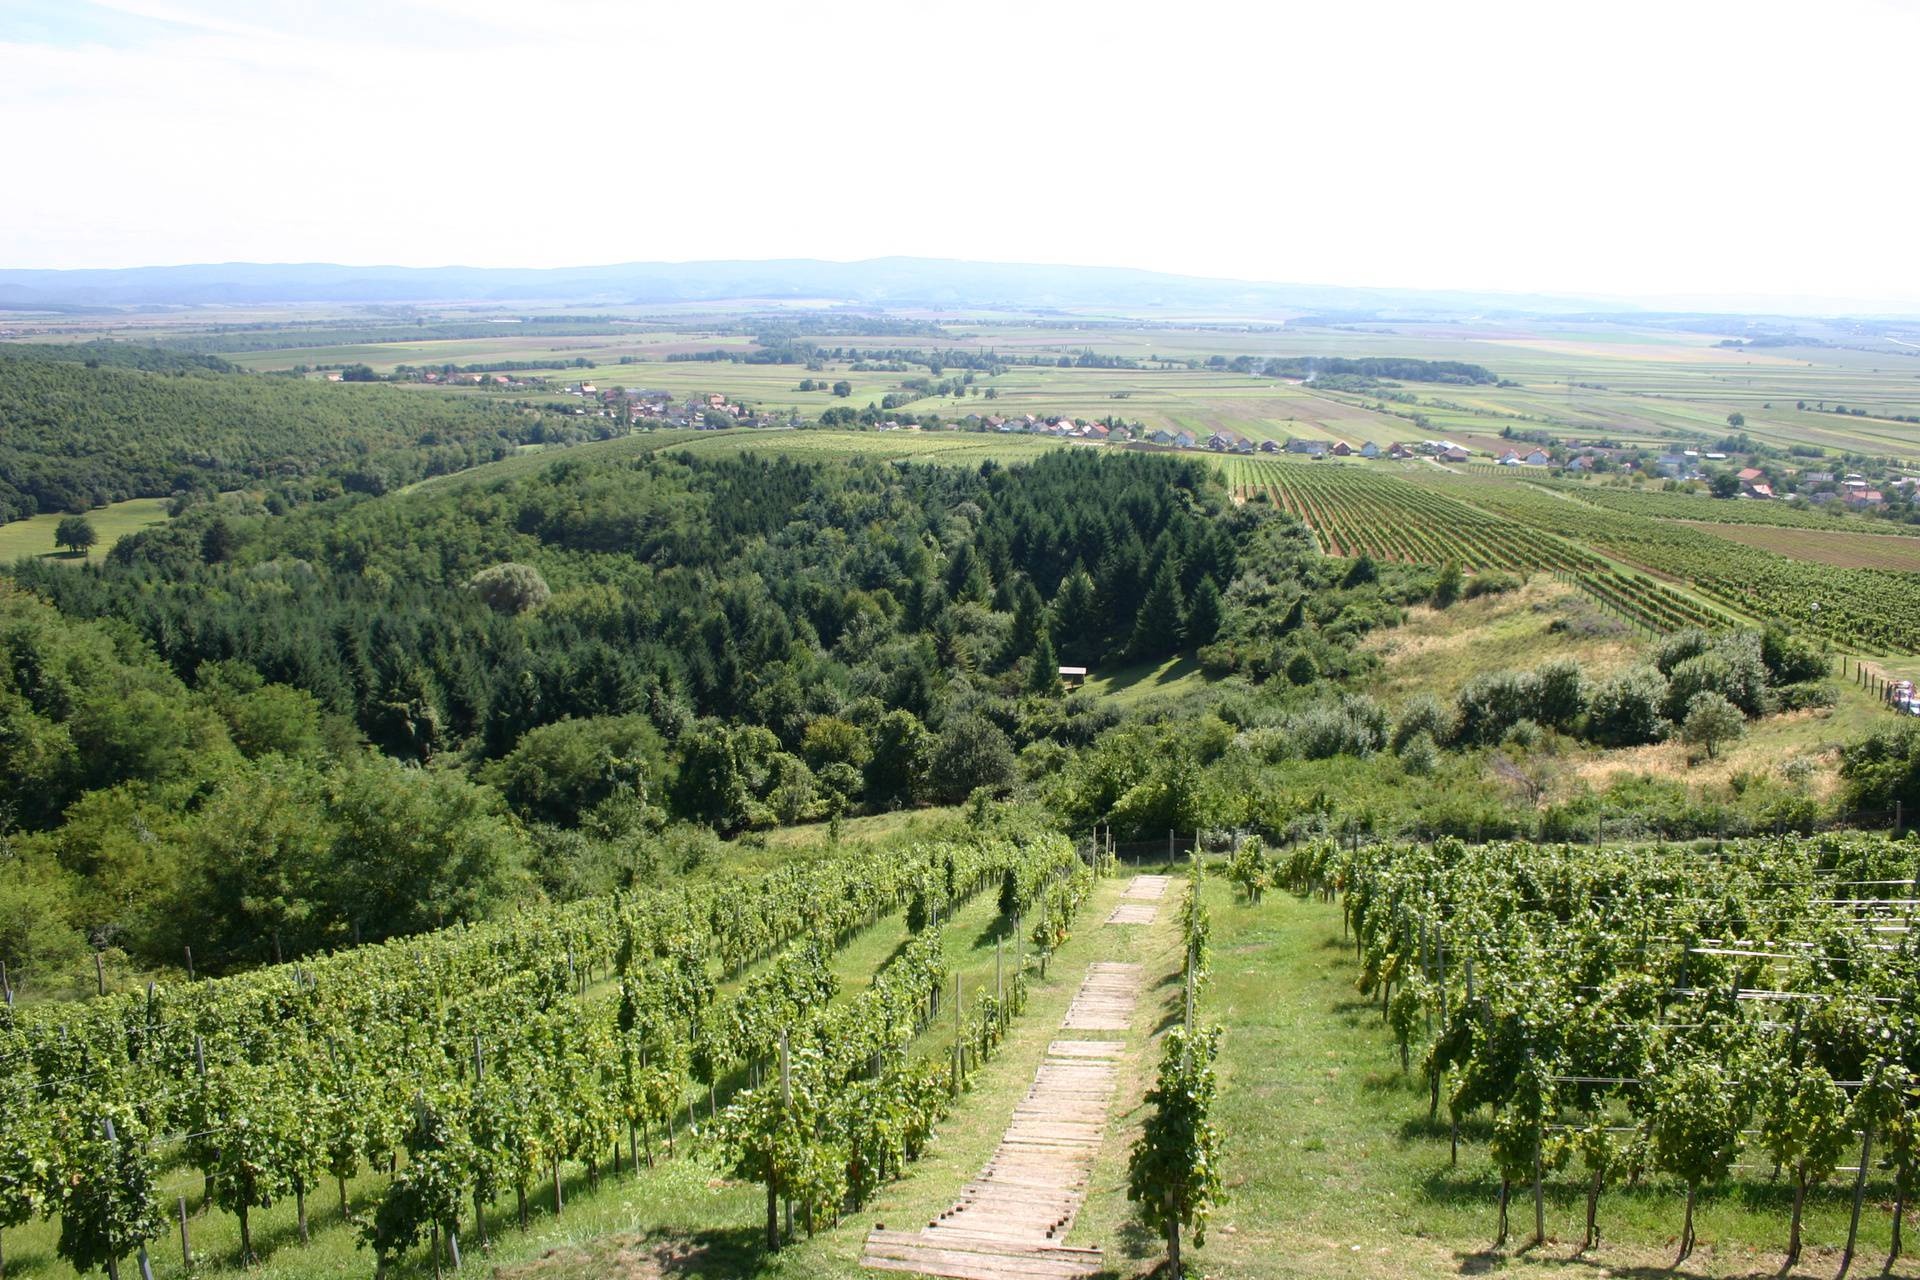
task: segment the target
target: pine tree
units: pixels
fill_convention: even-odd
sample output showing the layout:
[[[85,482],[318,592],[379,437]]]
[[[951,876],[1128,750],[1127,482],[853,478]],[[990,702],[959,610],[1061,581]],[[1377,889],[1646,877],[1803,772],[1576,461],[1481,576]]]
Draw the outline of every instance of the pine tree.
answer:
[[[1189,606],[1186,624],[1186,636],[1188,644],[1194,647],[1209,644],[1217,637],[1223,618],[1220,594],[1212,579],[1202,578]]]
[[[1013,599],[1013,624],[1006,637],[999,656],[1002,667],[1009,667],[1035,649],[1036,644],[1044,639],[1046,625],[1045,604],[1038,591],[1026,577],[1022,576],[1016,580],[1011,592]]]
[[[1100,622],[1094,582],[1077,560],[1061,586],[1052,607],[1050,623],[1051,638],[1057,652],[1084,660],[1079,665],[1087,665],[1097,651]]]
[[[1026,685],[1028,692],[1045,696],[1054,696],[1060,692],[1061,685],[1056,654],[1050,639],[1043,631],[1032,657]]]
[[[1136,619],[1129,652],[1134,658],[1143,659],[1163,657],[1176,651],[1180,646],[1184,625],[1184,608],[1172,562],[1164,563],[1154,578]]]

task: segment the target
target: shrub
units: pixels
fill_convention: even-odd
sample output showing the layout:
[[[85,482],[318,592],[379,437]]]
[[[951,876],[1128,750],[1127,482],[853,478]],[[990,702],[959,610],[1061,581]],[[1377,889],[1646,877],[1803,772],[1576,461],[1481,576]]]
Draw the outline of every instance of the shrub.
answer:
[[[1745,720],[1738,708],[1718,693],[1706,691],[1696,694],[1690,701],[1682,727],[1682,738],[1690,744],[1704,746],[1710,759],[1715,756],[1718,745],[1741,735],[1745,729]]]
[[[1490,743],[1499,741],[1513,724],[1524,718],[1530,718],[1538,702],[1539,681],[1533,673],[1482,673],[1471,679],[1458,695],[1456,702],[1459,740],[1469,743]]]
[[[1430,774],[1439,766],[1440,754],[1433,738],[1423,731],[1415,733],[1397,747],[1403,769],[1409,774],[1415,776],[1425,776]]]
[[[964,713],[950,718],[932,747],[930,771],[930,782],[937,798],[955,804],[981,788],[999,791],[1011,784],[1015,775],[1015,759],[1010,740],[998,726],[978,715]]]
[[[1522,585],[1521,579],[1513,574],[1494,571],[1478,573],[1464,586],[1464,598],[1471,600],[1487,595],[1502,594],[1516,590]]]
[[[1404,754],[1407,744],[1415,738],[1425,736],[1429,748],[1451,741],[1457,729],[1457,719],[1452,709],[1430,694],[1420,694],[1409,700],[1403,708],[1393,732],[1391,743],[1394,750]]]
[[[1844,749],[1840,773],[1846,784],[1846,800],[1852,809],[1890,811],[1901,805],[1910,818],[1920,805],[1920,726],[1909,724],[1876,733]]]
[[[1586,710],[1587,692],[1584,674],[1578,663],[1569,657],[1549,661],[1532,672],[1536,687],[1536,708],[1532,718],[1543,724],[1559,729],[1569,729]]]
[[[1623,671],[1595,686],[1588,700],[1587,735],[1602,746],[1616,747],[1633,746],[1658,741],[1665,736],[1670,726],[1663,713],[1668,693],[1668,683],[1660,671],[1652,667],[1638,666]]]

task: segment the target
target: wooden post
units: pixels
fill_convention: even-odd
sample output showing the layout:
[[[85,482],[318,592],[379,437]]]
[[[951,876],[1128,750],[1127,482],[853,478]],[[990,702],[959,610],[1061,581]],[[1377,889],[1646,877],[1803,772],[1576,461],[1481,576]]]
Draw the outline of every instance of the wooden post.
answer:
[[[183,948],[188,979],[190,983],[195,980],[195,970],[191,948],[190,946],[184,946]]]
[[[1855,1254],[1858,1228],[1862,1210],[1864,1190],[1871,1158],[1871,1127],[1864,1129],[1859,1162],[1853,1194],[1847,1241],[1838,1275],[1844,1277],[1847,1273]]]
[[[97,994],[101,996],[105,995],[104,967],[102,954],[96,950],[94,957],[96,969],[97,989]]]
[[[1544,1208],[1542,1163],[1544,1136],[1544,1125],[1542,1121],[1536,1128],[1536,1145],[1533,1171],[1534,1175],[1533,1184],[1535,1226],[1534,1245],[1544,1245]]]
[[[783,1110],[790,1111],[792,1106],[788,1031],[783,1028],[780,1034],[779,1049],[779,1063],[781,1095]],[[792,1201],[788,1198],[784,1203],[785,1232],[788,1239],[792,1239],[794,1232]]]
[[[0,994],[4,995],[5,1004],[12,1009],[15,1003],[13,991],[4,962],[0,962]]]
[[[484,1202],[479,1184],[476,1182],[473,1194],[475,1217],[475,1238],[483,1247],[486,1242],[486,1231],[484,1217]],[[472,1049],[474,1073],[474,1082],[477,1090],[484,1078],[484,1065],[481,1038],[476,1034],[472,1040]]]
[[[191,1271],[193,1264],[191,1251],[186,1197],[183,1195],[178,1197],[178,1213],[180,1238],[184,1270]]]
[[[102,1117],[102,1129],[104,1137],[110,1149],[117,1149],[117,1139],[114,1127],[110,1117]],[[106,1269],[110,1280],[118,1280],[118,1266],[117,1259],[109,1257],[106,1262]]]
[[[964,1036],[962,1012],[962,978],[957,972],[954,976],[955,997],[954,1002],[954,1025],[955,1029],[953,1094],[957,1097],[960,1090],[965,1067],[964,1054]]]

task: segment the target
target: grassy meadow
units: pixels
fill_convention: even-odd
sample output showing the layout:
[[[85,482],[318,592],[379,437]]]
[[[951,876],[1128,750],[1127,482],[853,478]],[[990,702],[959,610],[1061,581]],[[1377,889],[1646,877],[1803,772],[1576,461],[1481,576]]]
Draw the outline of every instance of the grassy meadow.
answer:
[[[7,564],[23,557],[36,557],[75,563],[94,556],[103,556],[124,536],[167,521],[169,500],[164,498],[137,498],[111,504],[86,513],[98,536],[98,541],[87,556],[78,556],[54,546],[55,529],[66,513],[56,512],[42,513],[23,520],[0,524],[0,564]]]

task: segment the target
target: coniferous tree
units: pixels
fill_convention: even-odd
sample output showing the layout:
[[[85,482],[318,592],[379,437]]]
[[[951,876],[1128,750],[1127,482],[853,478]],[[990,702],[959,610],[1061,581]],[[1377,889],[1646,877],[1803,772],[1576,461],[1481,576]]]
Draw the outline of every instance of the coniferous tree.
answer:
[[[1100,623],[1098,603],[1093,580],[1077,560],[1062,585],[1053,605],[1050,629],[1056,652],[1083,659],[1092,657],[1097,648]]]
[[[1000,654],[1001,665],[1009,666],[1034,650],[1036,644],[1043,639],[1046,625],[1045,604],[1038,591],[1029,580],[1022,576],[1014,584],[1011,591],[1013,598],[1013,624],[1008,633]]]
[[[1190,646],[1197,647],[1211,643],[1217,637],[1222,621],[1222,604],[1219,591],[1211,578],[1202,578],[1189,606],[1186,623],[1186,638]]]
[[[1026,685],[1028,692],[1048,696],[1060,693],[1061,684],[1055,651],[1050,640],[1043,631],[1033,655]]]
[[[1184,608],[1173,564],[1167,561],[1154,578],[1136,619],[1129,652],[1134,658],[1147,659],[1167,656],[1179,648],[1184,632]]]

